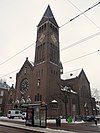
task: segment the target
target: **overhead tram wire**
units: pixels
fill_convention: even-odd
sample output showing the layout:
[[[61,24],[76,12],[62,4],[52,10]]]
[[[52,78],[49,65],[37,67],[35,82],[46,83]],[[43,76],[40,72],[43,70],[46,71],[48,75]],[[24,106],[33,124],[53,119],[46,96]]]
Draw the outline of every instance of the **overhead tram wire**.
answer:
[[[100,29],[100,28],[94,21],[90,19],[87,15],[83,14],[87,19],[99,29]],[[74,4],[69,0],[66,0],[79,11],[82,13],[82,11]],[[96,3],[97,3],[97,2],[96,1]]]
[[[77,42],[72,44],[72,45],[69,46],[61,50],[64,50],[70,47],[75,46],[75,45],[87,40],[92,38],[100,34],[100,32],[98,32],[92,35]],[[67,24],[75,19],[83,14],[89,10],[93,8],[99,4],[100,4],[100,2],[98,2],[98,3],[91,7],[86,10],[80,14],[75,17],[71,19],[69,19],[71,20],[59,27],[60,28],[61,28]],[[9,58],[5,61],[0,64],[1,65],[2,65],[10,60],[16,56],[24,51],[30,47],[34,44],[36,43],[34,43],[30,45],[19,52],[13,56]],[[3,77],[15,72],[15,71],[11,72],[10,73],[3,76],[1,77]]]
[[[71,44],[71,45],[68,46],[61,49],[61,51],[63,51],[74,46],[84,42],[97,36],[100,35],[100,32],[98,32],[96,33],[91,35],[76,42]],[[1,65],[5,64],[7,62],[21,53],[26,50],[30,47],[36,43],[32,43],[32,44],[22,50],[16,54],[6,60],[0,64]]]
[[[73,59],[63,62],[63,64],[67,63],[78,60],[78,59],[83,58],[87,56],[88,56],[92,55],[98,52],[100,52],[100,50],[96,51],[94,51],[94,52],[83,55]]]
[[[96,33],[91,35],[78,41],[74,43],[73,43],[70,45],[61,49],[61,51],[63,51],[69,48],[74,47],[74,46],[84,42],[97,36],[100,35],[100,32],[98,32]]]
[[[92,38],[98,36],[96,35],[100,35],[100,32],[98,32],[94,34],[83,39],[72,44],[65,48],[61,49],[61,51],[62,51],[69,48],[74,46],[78,44],[88,40]],[[66,61],[63,63],[67,63],[78,59],[85,57],[86,56],[92,55],[90,54],[95,54],[96,52],[100,52],[100,50],[97,51],[84,55],[71,60]],[[5,77],[17,71],[18,71],[18,69],[14,71],[0,77],[0,78]],[[32,43],[31,45],[26,48],[23,50],[18,53],[21,53],[22,52],[33,45]],[[18,52],[16,55],[12,57],[12,58],[16,56],[17,56]],[[11,59],[10,57],[9,60]],[[2,65],[1,63],[0,65]]]
[[[90,7],[76,16],[71,19],[67,22],[60,26],[61,29],[63,27],[74,20],[80,16],[84,14],[88,11],[100,4],[100,0],[99,2]]]
[[[76,45],[86,41],[95,37],[99,35],[100,35],[100,32],[98,32],[96,33],[91,35],[76,42],[71,44],[71,45],[68,46],[61,49],[61,51],[63,51]],[[29,48],[35,44],[36,43],[32,43],[32,44],[22,50],[16,54],[6,60],[0,64],[1,65],[5,64],[6,63],[10,60],[12,59],[21,53]]]
[[[100,2],[97,3],[91,7],[84,11],[82,13],[71,19],[67,22],[59,27],[60,28],[61,28],[67,24],[74,20],[88,11],[95,7],[99,4],[100,4]],[[4,61],[5,62],[0,63],[0,65],[3,65],[4,64],[15,57],[21,53],[26,50],[34,44],[36,43],[32,43],[32,44],[22,50],[16,54]],[[45,37],[49,35],[47,33],[47,35]],[[52,33],[53,32],[49,33],[52,34]],[[66,47],[65,49],[67,49]]]
[[[18,69],[17,69],[13,71],[8,73],[9,74],[6,74],[0,77],[0,79],[9,75],[18,71],[20,70]]]
[[[28,46],[19,52],[9,58],[3,62],[1,63],[0,64],[1,65],[5,64],[7,62],[21,53],[29,48],[35,44],[36,43],[32,43],[32,44]]]
[[[81,56],[67,61],[63,62],[63,64],[64,64],[77,60],[81,58],[85,58],[84,57],[92,55],[98,52],[100,52],[100,50],[96,50],[98,51],[95,51],[91,53],[84,55]],[[15,70],[11,72],[0,77],[0,78],[5,77],[9,75],[18,71],[20,70],[18,69],[16,70]]]

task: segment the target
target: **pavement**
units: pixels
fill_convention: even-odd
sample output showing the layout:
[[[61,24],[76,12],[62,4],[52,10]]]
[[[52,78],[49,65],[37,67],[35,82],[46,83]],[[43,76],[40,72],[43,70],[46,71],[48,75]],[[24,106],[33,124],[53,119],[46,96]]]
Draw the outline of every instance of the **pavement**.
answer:
[[[11,127],[15,128],[20,129],[31,131],[34,131],[38,133],[76,133],[71,131],[70,132],[68,131],[64,131],[62,128],[61,130],[59,129],[55,130],[57,129],[46,128],[34,127],[27,126],[22,124],[18,124],[7,122],[0,121],[0,125],[4,126]]]
[[[97,127],[94,122],[80,123],[69,123],[71,124],[65,123],[61,123],[61,125],[59,126],[56,125],[56,123],[49,123],[47,124],[47,128],[43,128],[30,126],[26,126],[25,123],[26,122],[20,122],[19,120],[19,122],[15,120],[11,120],[7,119],[9,120],[4,120],[0,119],[0,125],[6,126],[8,127],[12,127],[25,130],[33,131],[37,131],[37,133],[73,133],[78,132],[78,133],[82,131],[96,132],[100,132],[100,121],[98,121]]]
[[[100,123],[99,121],[97,125],[96,126],[94,122],[87,122],[85,123],[69,123],[71,124],[66,123],[62,123],[61,126],[57,127],[56,124],[50,123],[48,123],[48,128],[53,129],[59,130],[70,131],[79,132],[83,131],[96,132],[100,132]]]

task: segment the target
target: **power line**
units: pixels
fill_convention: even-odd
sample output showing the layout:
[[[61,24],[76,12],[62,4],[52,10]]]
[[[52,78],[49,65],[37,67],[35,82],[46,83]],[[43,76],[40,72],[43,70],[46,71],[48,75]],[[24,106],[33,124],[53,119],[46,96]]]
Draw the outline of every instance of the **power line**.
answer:
[[[87,19],[99,29],[100,29],[100,28],[95,22],[94,24],[94,20],[93,22],[89,17],[84,14],[83,14]],[[82,11],[74,4],[69,0],[67,0],[70,4],[74,6],[76,9],[82,13]]]
[[[61,49],[61,51],[63,51],[74,46],[84,42],[97,36],[100,35],[100,32],[98,32],[96,33],[91,35],[76,42],[71,44],[71,45],[68,46]]]
[[[96,33],[91,35],[87,37],[76,42],[68,46],[61,49],[61,51],[63,51],[74,46],[86,41],[99,35],[100,35],[100,32],[98,32]],[[10,60],[18,55],[29,48],[35,44],[36,43],[32,43],[32,44],[28,46],[16,54],[6,60],[0,64],[1,65],[5,64],[6,63]]]
[[[13,73],[14,73],[20,69],[17,69],[13,71],[0,77],[0,78],[5,77]]]
[[[74,43],[67,47],[60,50],[64,50],[71,47],[77,45],[77,44],[81,43],[87,40],[90,39],[100,34],[100,32],[98,32],[94,34],[83,39],[77,42]],[[61,28],[67,24],[72,21],[74,20],[91,9],[93,8],[99,4],[100,4],[100,2],[98,2],[97,4],[94,5],[95,5],[89,8],[83,12],[80,13],[79,15],[76,16],[77,16],[71,19],[66,23],[59,27]],[[6,60],[0,64],[1,65],[7,62],[33,45],[33,44],[35,44],[35,43],[33,43],[16,54]],[[1,79],[2,77],[8,76],[9,74],[11,74],[17,71],[17,70],[14,71],[2,76],[2,77],[0,77]],[[83,56],[79,57],[72,60],[75,60],[83,57]],[[70,62],[71,60],[66,62]],[[93,54],[93,53],[90,53],[90,54]],[[87,56],[87,55],[84,55],[84,56]],[[89,55],[89,54],[88,54]]]
[[[71,19],[67,22],[60,26],[60,28],[65,26],[67,24],[71,22],[77,18],[85,13],[95,7],[100,4],[100,2],[99,2],[94,5],[90,7],[76,16]]]
[[[84,55],[81,56],[67,61],[63,62],[63,64],[77,60],[81,58],[83,58],[90,55],[94,54],[98,52],[100,52],[100,50],[96,50],[98,51],[95,51],[91,53]],[[15,71],[19,71],[19,69],[18,69],[16,70],[15,70],[7,74],[0,77],[0,78],[5,77],[11,74],[17,72]],[[67,73],[66,71],[64,74]],[[76,71],[76,70],[75,69],[75,71]]]
[[[63,62],[63,64],[77,60],[81,58],[83,58],[90,55],[94,54],[98,52],[100,52],[100,50],[96,51],[95,51],[91,53],[83,55],[73,59]]]
[[[75,17],[71,19],[67,22],[58,28],[61,28],[67,24],[75,19],[85,13],[89,10],[90,10],[99,4],[100,4],[100,2],[98,2],[98,3],[89,8],[80,14]],[[7,62],[21,53],[26,50],[34,44],[36,43],[33,43],[27,47],[16,54],[6,60],[0,64],[1,65],[5,64]],[[69,49],[69,47],[73,47],[72,46],[68,46]],[[47,33],[47,35],[45,37],[49,35]],[[52,34],[52,33],[53,32],[49,33]],[[66,49],[67,49],[67,48],[63,48]],[[79,43],[81,43],[80,41]],[[73,46],[74,44],[75,44],[74,42]],[[83,38],[83,40],[84,40],[84,39]]]
[[[61,51],[63,51],[74,46],[86,41],[95,37],[99,35],[100,35],[100,32],[98,32],[96,33],[91,35],[76,42],[68,46],[61,49]],[[35,44],[36,43],[32,43],[32,44],[22,50],[16,54],[6,60],[0,64],[1,65],[5,64],[6,63],[10,60],[15,57],[19,54],[26,50]]]
[[[29,48],[35,44],[36,43],[32,43],[32,44],[28,46],[16,54],[6,60],[0,64],[1,65],[5,64],[7,62],[21,53]]]

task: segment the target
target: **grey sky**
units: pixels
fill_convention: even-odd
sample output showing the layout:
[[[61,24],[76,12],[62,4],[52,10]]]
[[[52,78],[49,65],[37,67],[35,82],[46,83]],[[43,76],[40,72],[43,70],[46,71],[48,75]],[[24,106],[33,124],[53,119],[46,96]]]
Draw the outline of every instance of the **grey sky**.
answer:
[[[57,22],[59,26],[60,26],[67,22],[74,17],[79,14],[81,14],[79,10],[75,8],[76,5],[76,7],[83,11],[94,5],[99,0],[89,0],[85,1],[81,0],[68,0],[0,0],[0,65],[0,77],[1,77],[6,80],[8,84],[15,84],[15,78],[17,70],[15,73],[9,74],[10,73],[18,69],[19,70],[28,56],[29,60],[34,61],[34,52],[36,39],[37,29],[36,25],[37,26],[46,9],[48,5],[49,4],[51,8]],[[91,88],[100,88],[100,73],[99,75],[100,69],[100,54],[99,52],[94,54],[68,63],[63,63],[68,60],[70,60],[89,53],[96,51],[100,48],[100,35],[77,45],[71,48],[65,50],[61,50],[60,53],[61,61],[63,64],[64,72],[71,71],[79,68],[83,68],[89,81],[90,81]],[[60,33],[60,49],[64,48],[78,41],[87,37],[100,31],[100,18],[100,3],[99,5],[87,12],[85,15],[89,17],[95,24],[94,24],[88,19],[83,15],[79,17],[73,21],[59,29]],[[3,63],[5,61],[22,50],[27,47],[32,44],[34,45],[32,46],[7,62]],[[72,2],[75,6],[74,6],[69,2]],[[12,79],[8,78],[12,76]],[[8,76],[3,76],[6,75]]]

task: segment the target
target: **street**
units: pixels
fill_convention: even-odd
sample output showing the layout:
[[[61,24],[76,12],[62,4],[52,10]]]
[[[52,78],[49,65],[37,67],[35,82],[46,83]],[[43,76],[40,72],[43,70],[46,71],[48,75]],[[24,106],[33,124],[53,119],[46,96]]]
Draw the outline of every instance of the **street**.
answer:
[[[98,125],[96,126],[94,122],[78,123],[70,123],[72,124],[65,123],[61,123],[61,126],[56,126],[56,123],[53,123],[53,121],[49,120],[47,126],[47,128],[42,128],[38,127],[28,126],[25,125],[25,121],[24,121],[20,119],[9,119],[5,117],[1,117],[0,120],[0,133],[95,133],[100,132],[100,121],[98,121]]]
[[[0,126],[0,133],[40,133],[37,131],[29,131],[25,129],[21,129],[10,127],[4,126]],[[58,133],[60,132],[63,133],[98,133],[96,132],[92,131],[94,132],[90,131],[74,131],[76,132],[70,131],[58,131]],[[53,133],[51,132],[53,131],[49,132],[49,133]],[[57,131],[54,132],[57,133]],[[43,133],[42,131],[41,133]]]
[[[36,131],[29,131],[25,129],[20,129],[11,127],[3,126],[0,125],[0,133],[39,133]]]

